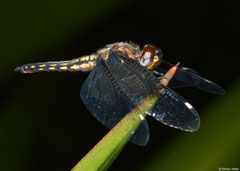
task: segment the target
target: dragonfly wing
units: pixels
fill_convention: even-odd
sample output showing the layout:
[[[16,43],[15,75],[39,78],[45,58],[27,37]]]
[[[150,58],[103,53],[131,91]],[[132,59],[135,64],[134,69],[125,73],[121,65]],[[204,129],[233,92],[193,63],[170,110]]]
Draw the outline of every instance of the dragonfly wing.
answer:
[[[226,94],[225,93],[225,92],[220,86],[213,82],[199,76],[198,72],[190,68],[183,67],[179,67],[177,71],[172,79],[169,84],[169,87],[177,87],[194,86],[199,89],[204,91],[222,95]],[[155,70],[159,71],[157,72],[166,73],[173,65],[165,61],[162,61],[162,67],[159,67]]]
[[[115,89],[112,84],[106,76],[104,76],[99,66],[97,66],[90,74],[87,79],[84,83],[81,89],[80,95],[83,102],[94,117],[104,125],[110,128],[114,127],[127,113],[131,111],[131,109],[135,106],[130,102]],[[130,141],[134,143],[139,145],[143,145],[147,144],[149,137],[149,129],[146,121],[144,120],[132,137]]]
[[[184,131],[188,131],[193,132],[197,130],[199,128],[200,124],[200,119],[196,110],[184,99],[176,93],[169,88],[163,85],[161,85],[163,91],[160,95],[158,101],[149,113],[149,115],[153,116],[156,119],[164,124],[174,128],[183,130]]]

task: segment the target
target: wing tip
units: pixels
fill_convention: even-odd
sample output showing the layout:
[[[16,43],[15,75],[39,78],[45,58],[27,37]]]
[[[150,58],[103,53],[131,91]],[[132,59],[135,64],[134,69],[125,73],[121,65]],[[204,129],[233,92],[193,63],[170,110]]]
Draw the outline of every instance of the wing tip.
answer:
[[[218,94],[221,95],[226,95],[226,91],[221,87],[219,85],[219,89]]]
[[[197,88],[206,92],[213,93],[219,95],[226,95],[226,91],[220,86],[217,84],[212,82],[214,86],[213,88],[213,85],[211,90],[209,90],[199,86],[197,86]]]
[[[215,83],[214,82],[215,87],[215,91],[211,92],[213,93],[221,95],[225,95],[226,93],[224,89],[219,85]]]
[[[193,128],[188,131],[190,132],[196,132],[200,127],[200,117],[198,117],[196,124],[194,127],[191,127]]]

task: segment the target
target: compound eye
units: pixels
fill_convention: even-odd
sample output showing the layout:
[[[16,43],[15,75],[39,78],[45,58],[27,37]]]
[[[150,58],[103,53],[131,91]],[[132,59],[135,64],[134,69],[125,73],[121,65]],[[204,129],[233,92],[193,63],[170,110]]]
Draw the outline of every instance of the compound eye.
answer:
[[[155,68],[160,64],[162,57],[162,53],[160,49],[159,50],[156,46],[149,44],[151,45],[148,45],[144,46],[144,48],[141,53],[139,60],[140,65],[142,65],[142,66],[147,68],[147,69],[151,70]]]
[[[152,64],[155,57],[155,53],[156,51],[155,47],[152,46],[152,45],[148,45],[143,48],[145,49],[143,49],[141,54],[139,63],[144,67],[146,67]]]

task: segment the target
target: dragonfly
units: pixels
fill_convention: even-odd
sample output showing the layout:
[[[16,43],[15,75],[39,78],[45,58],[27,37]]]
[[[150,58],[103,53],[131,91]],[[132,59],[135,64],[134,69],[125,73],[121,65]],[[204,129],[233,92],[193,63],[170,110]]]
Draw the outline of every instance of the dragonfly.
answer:
[[[170,88],[193,86],[204,91],[221,95],[225,94],[225,90],[215,83],[199,76],[198,71],[188,68],[179,66],[175,74],[168,85],[164,86],[160,81],[164,75],[173,65],[163,60],[163,54],[161,50],[154,45],[150,44],[145,45],[141,50],[137,44],[126,42],[118,42],[107,45],[103,48],[92,54],[64,61],[55,61],[31,63],[18,67],[14,70],[23,73],[33,73],[47,71],[72,71],[82,71],[84,72],[91,71],[88,77],[83,84],[80,91],[80,96],[83,102],[91,114],[99,121],[108,128],[112,128],[128,113],[134,108],[147,96],[153,93],[159,96],[155,106],[147,114],[153,117],[157,120],[168,126],[185,131],[192,132],[198,130],[200,123],[199,115],[192,105]],[[146,145],[149,139],[149,128],[145,118],[129,141],[142,146]]]

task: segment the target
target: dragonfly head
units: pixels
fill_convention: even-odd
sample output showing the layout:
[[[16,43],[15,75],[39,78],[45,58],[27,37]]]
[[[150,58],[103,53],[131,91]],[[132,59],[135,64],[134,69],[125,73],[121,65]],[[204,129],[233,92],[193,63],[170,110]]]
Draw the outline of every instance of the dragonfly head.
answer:
[[[160,64],[162,57],[163,56],[161,50],[159,49],[155,46],[151,44],[148,44],[147,46],[146,44],[141,52],[139,60],[140,65],[147,68],[147,69],[151,70],[155,68],[158,64]]]

